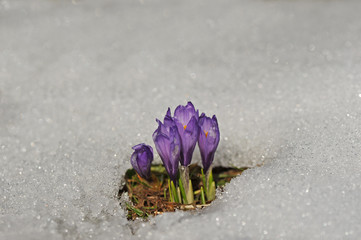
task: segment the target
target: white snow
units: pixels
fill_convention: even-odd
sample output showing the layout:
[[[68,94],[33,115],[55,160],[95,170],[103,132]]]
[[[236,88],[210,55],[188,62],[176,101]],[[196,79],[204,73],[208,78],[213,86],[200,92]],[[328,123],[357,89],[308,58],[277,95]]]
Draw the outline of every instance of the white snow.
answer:
[[[277,239],[357,239],[361,233],[361,160],[361,131],[361,32],[360,1],[259,1],[207,1],[133,1],[97,0],[81,1],[18,1],[0,0],[0,239]],[[216,157],[216,164],[240,166],[261,166],[248,170],[229,184],[223,194],[208,208],[198,212],[178,212],[152,218],[150,222],[128,222],[116,196],[123,174],[130,166],[131,146],[143,142],[153,145],[151,135],[156,127],[155,118],[162,118],[168,106],[172,109],[190,99],[200,111],[217,115],[221,133],[221,141]],[[197,151],[193,162],[201,160]]]

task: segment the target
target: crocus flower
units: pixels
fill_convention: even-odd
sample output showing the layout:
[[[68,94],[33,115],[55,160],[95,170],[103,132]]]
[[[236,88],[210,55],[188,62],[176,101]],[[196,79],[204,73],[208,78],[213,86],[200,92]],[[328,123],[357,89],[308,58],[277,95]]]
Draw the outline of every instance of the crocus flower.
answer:
[[[217,148],[220,138],[220,133],[219,131],[217,119],[215,115],[214,114],[212,118],[208,117],[203,113],[202,114],[199,118],[199,124],[200,130],[198,142],[199,147],[201,155],[203,167],[205,171],[206,172],[207,172],[213,161],[215,152]]]
[[[148,179],[149,181],[151,174],[151,170],[150,172],[151,164],[152,160],[153,162],[153,151],[152,147],[143,143],[137,145],[131,148],[135,151],[134,152],[131,157],[131,163],[136,172],[143,178]]]
[[[181,157],[180,162],[182,166],[188,166],[191,162],[194,149],[198,139],[199,134],[199,130],[198,121],[199,115],[198,110],[196,111],[192,103],[188,102],[186,106],[179,105],[175,110],[174,115],[174,121],[177,127],[180,136],[181,142]]]
[[[153,140],[155,144],[157,151],[160,156],[162,160],[166,170],[172,181],[176,181],[177,178],[178,168],[180,157],[181,145],[180,138],[178,133],[177,128],[170,114],[170,110],[169,107],[167,113],[164,119],[164,124],[159,120],[157,118],[158,127],[153,134]]]

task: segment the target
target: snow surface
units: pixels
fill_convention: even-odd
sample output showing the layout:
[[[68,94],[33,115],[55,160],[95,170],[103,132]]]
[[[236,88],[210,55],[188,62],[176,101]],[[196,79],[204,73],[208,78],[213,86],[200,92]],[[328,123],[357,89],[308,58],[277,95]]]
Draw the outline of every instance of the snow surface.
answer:
[[[90,1],[14,1],[0,0],[0,239],[271,239],[357,239],[361,234],[361,145],[360,141],[361,89],[361,1],[231,1],[146,1]],[[222,137],[216,157],[216,164],[240,166],[263,166],[250,169],[227,185],[226,190],[210,207],[201,211],[168,213],[146,222],[128,222],[116,196],[123,174],[130,165],[131,146],[143,142],[153,145],[151,135],[156,127],[155,118],[162,118],[169,105],[172,109],[190,99],[200,110],[218,117]],[[201,160],[197,151],[193,161]]]

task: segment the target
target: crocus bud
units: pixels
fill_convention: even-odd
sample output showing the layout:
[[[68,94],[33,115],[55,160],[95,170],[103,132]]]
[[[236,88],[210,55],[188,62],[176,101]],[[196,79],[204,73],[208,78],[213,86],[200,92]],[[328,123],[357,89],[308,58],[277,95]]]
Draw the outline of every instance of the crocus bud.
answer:
[[[152,147],[143,143],[137,145],[131,148],[135,151],[134,152],[131,157],[131,163],[136,172],[143,178],[149,180],[151,175],[151,170],[150,172],[151,164],[152,160],[153,162],[153,151]]]
[[[159,120],[157,118],[158,127],[153,134],[153,140],[155,144],[157,152],[159,154],[167,172],[171,180],[175,182],[177,178],[178,168],[180,157],[180,151],[181,145],[180,138],[178,133],[177,128],[173,120],[170,115],[170,109],[168,109],[167,113],[164,119],[164,124]]]
[[[198,138],[199,134],[199,130],[198,121],[199,115],[198,110],[196,111],[192,103],[188,102],[186,106],[179,105],[175,110],[174,115],[174,121],[177,127],[181,142],[181,157],[180,162],[182,166],[187,166],[191,163],[192,157]]]
[[[220,138],[220,133],[219,131],[217,119],[215,115],[214,114],[212,118],[208,117],[203,113],[202,114],[199,118],[199,125],[200,129],[198,143],[201,155],[202,160],[202,164],[205,172],[207,172],[213,161],[215,152],[217,148]]]

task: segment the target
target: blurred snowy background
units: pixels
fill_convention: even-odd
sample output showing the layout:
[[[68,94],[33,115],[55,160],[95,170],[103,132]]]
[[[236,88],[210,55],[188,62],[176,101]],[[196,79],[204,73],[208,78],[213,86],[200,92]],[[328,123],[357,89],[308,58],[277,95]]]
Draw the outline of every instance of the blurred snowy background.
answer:
[[[271,239],[358,239],[361,233],[361,142],[361,27],[361,1],[284,1],[280,0],[170,1],[120,1],[0,0],[0,239]],[[128,222],[116,198],[122,176],[130,164],[131,146],[143,142],[153,145],[151,135],[156,127],[155,118],[162,118],[168,106],[173,110],[179,104],[184,104],[190,99],[200,111],[217,115],[221,132],[221,140],[215,164],[238,166],[262,166],[247,171],[230,183],[223,194],[207,209],[193,213],[176,212],[153,218],[150,223]],[[200,161],[196,151],[194,161]]]

